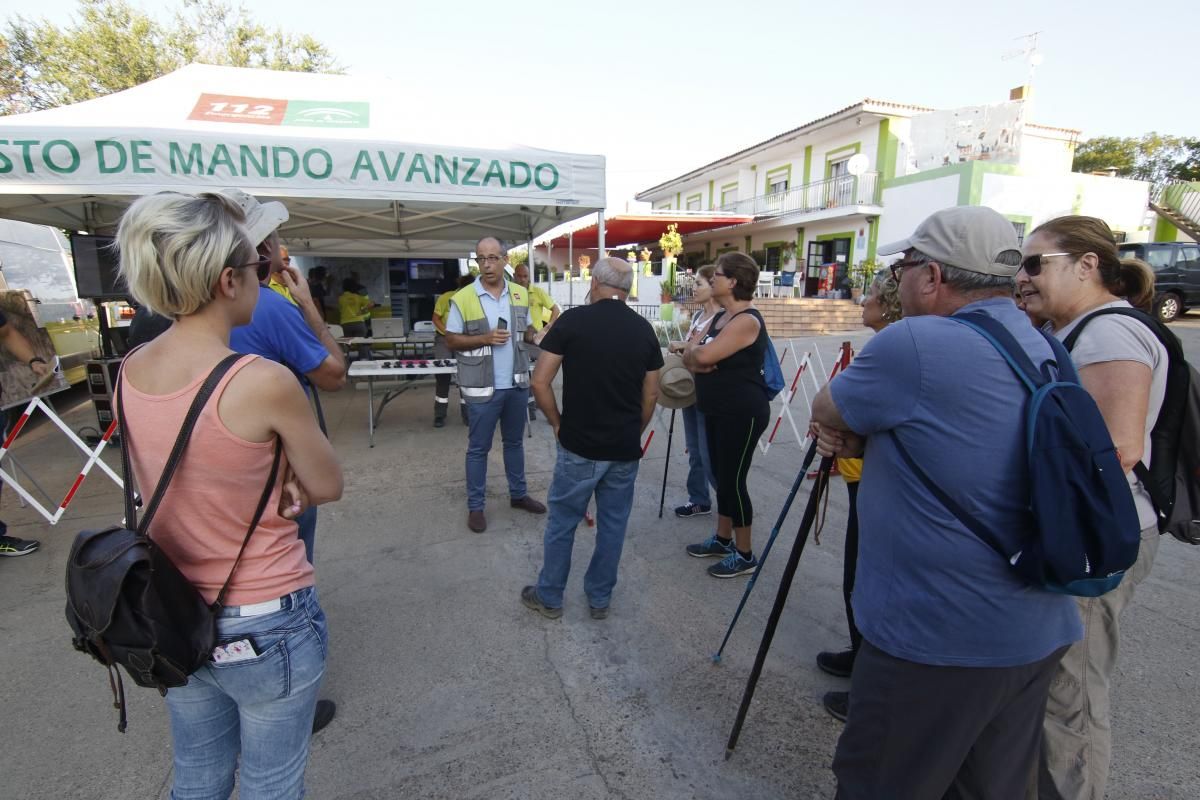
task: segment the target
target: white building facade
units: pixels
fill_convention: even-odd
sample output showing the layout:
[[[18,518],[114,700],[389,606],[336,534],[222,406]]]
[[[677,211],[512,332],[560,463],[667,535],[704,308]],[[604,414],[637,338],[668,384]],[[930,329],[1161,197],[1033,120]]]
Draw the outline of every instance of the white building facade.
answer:
[[[754,215],[754,222],[685,237],[684,263],[713,260],[724,251],[753,253],[769,271],[795,272],[794,282],[804,296],[844,292],[852,265],[873,266],[879,244],[906,237],[923,218],[942,208],[965,205],[988,205],[1011,220],[1020,238],[1046,219],[1069,213],[1101,216],[1124,241],[1147,241],[1154,221],[1147,216],[1149,185],[1145,182],[1070,172],[1079,131],[1032,124],[1024,119],[1025,104],[1021,101],[943,111],[868,99],[694,170],[636,195],[658,212],[718,210]]]

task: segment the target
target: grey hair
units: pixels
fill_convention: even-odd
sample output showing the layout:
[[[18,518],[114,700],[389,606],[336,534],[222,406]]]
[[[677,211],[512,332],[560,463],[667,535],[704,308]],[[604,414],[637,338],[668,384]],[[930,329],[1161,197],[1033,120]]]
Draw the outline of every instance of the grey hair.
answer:
[[[1010,296],[1015,292],[1016,286],[1015,276],[997,276],[971,271],[933,259],[918,251],[916,255],[920,258],[922,264],[936,261],[941,269],[943,282],[953,290],[962,294],[1004,294]]]
[[[592,276],[599,284],[628,293],[632,287],[633,273],[627,261],[613,257],[606,257],[598,260],[592,268]]]
[[[475,248],[475,252],[478,253],[480,245],[484,242],[490,240],[496,242],[500,249],[502,255],[506,256],[508,254],[509,248],[508,244],[503,240],[495,236],[488,235],[480,238],[477,242]]]

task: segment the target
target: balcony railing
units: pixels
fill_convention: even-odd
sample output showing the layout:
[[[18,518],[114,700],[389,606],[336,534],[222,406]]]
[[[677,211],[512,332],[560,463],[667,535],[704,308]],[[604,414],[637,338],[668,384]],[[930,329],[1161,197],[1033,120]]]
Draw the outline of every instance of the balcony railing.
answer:
[[[809,213],[830,209],[866,205],[881,205],[879,172],[866,172],[857,176],[838,176],[792,188],[785,191],[755,197],[722,206],[720,211],[758,216],[776,216],[801,213]]]

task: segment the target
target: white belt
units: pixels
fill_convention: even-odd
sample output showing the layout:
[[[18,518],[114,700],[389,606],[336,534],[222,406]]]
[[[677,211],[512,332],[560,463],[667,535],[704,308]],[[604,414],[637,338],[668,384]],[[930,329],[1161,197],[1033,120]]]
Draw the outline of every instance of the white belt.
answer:
[[[276,612],[280,610],[282,606],[280,598],[277,598],[259,603],[241,606],[236,609],[238,617],[253,617]]]

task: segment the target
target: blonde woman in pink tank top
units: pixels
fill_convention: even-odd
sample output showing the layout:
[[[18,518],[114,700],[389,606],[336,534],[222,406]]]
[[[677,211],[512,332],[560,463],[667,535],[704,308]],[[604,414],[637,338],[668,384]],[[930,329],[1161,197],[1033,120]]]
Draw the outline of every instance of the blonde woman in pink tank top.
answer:
[[[328,440],[321,434],[298,382],[285,366],[253,356],[245,356],[225,375],[199,418],[184,455],[148,533],[210,603],[226,580],[267,481],[277,439],[283,444],[284,463],[265,512],[232,579],[226,607],[220,612],[213,660],[167,694],[174,754],[173,798],[229,798],[238,773],[242,800],[301,797],[312,719],[327,655],[326,624],[294,518],[306,507],[339,499],[343,473]],[[188,407],[212,368],[230,353],[230,330],[250,321],[258,296],[259,257],[248,235],[241,209],[220,195],[164,193],[140,198],[124,213],[118,233],[122,275],[137,302],[176,321],[168,331],[127,357],[119,390],[129,425],[126,433],[135,485],[145,497],[154,491]]]

